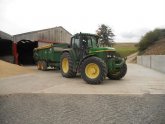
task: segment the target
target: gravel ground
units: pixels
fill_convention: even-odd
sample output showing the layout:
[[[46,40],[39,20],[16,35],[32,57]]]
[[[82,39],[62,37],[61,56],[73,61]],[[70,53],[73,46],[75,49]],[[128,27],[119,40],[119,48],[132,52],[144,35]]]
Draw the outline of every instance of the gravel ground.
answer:
[[[70,95],[60,94],[17,94],[0,96],[0,124],[165,124],[165,95],[152,95],[148,94],[140,95],[94,95],[90,94],[90,95],[84,94],[80,95]]]

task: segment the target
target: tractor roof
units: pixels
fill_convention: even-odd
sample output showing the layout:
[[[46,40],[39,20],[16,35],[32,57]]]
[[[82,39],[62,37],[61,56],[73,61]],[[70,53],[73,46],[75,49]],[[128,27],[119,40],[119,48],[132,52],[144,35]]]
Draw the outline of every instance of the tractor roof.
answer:
[[[94,36],[99,37],[99,36],[95,34],[85,33],[81,33],[81,32],[76,34],[72,37],[81,35],[86,36]]]

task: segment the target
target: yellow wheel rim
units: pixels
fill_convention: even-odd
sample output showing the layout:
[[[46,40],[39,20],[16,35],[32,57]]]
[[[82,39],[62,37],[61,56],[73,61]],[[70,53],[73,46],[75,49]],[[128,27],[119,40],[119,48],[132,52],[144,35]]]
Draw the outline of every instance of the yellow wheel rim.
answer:
[[[67,73],[69,69],[69,63],[67,58],[63,58],[62,63],[62,69],[64,73]]]
[[[98,77],[100,73],[100,70],[98,65],[94,63],[89,63],[85,68],[85,73],[88,78],[93,79]]]

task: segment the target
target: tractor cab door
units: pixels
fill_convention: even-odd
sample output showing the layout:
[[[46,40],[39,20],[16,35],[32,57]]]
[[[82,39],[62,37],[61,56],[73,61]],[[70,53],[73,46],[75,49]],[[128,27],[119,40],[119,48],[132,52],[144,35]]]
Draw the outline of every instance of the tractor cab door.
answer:
[[[81,58],[80,54],[81,54],[80,41],[80,40],[79,36],[75,37],[72,37],[71,41],[72,49],[73,49],[77,60],[80,60]]]
[[[71,41],[72,47],[75,53],[77,60],[81,60],[85,57],[87,56],[88,52],[90,47],[89,47],[91,43],[91,42],[88,37],[89,36],[83,36],[79,35],[79,36],[72,37]]]
[[[80,39],[81,43],[80,41],[81,51],[81,55],[83,58],[88,55],[89,50],[90,46],[89,48],[90,45],[90,42],[88,36],[82,36]]]

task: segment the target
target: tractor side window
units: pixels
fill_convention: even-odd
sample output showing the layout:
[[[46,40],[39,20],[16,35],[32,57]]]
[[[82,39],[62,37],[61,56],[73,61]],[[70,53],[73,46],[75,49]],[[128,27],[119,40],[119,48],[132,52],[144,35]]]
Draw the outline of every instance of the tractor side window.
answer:
[[[74,39],[73,37],[71,43],[72,47],[74,47]]]
[[[80,45],[79,39],[77,37],[75,40],[75,43],[74,43],[77,48],[81,47],[80,46],[79,43]]]
[[[79,39],[77,38],[72,38],[72,47],[75,48],[79,48],[80,47],[79,43]]]
[[[95,37],[91,37],[92,41],[92,44],[95,49],[97,46],[97,38]]]
[[[97,46],[97,41],[96,37],[91,36],[89,37],[88,38],[88,47],[91,48],[96,48]]]
[[[91,48],[92,46],[92,42],[91,38],[88,38],[88,47]]]

